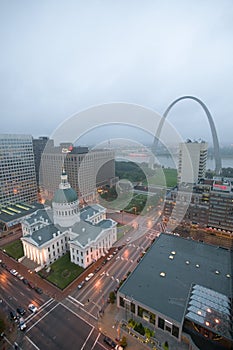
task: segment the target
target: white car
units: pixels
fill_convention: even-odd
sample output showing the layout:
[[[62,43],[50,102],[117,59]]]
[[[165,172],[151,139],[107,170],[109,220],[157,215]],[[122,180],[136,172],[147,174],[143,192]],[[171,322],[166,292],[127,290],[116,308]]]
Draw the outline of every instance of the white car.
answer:
[[[37,311],[37,307],[33,304],[32,303],[28,305],[28,309],[33,313],[36,313]]]
[[[15,269],[11,269],[10,272],[12,275],[17,276],[18,274],[18,273]]]
[[[19,323],[19,327],[22,332],[26,327],[26,324],[24,319],[22,318],[20,318]]]
[[[94,275],[94,273],[92,273],[88,274],[88,275],[85,279],[85,281],[89,281]]]

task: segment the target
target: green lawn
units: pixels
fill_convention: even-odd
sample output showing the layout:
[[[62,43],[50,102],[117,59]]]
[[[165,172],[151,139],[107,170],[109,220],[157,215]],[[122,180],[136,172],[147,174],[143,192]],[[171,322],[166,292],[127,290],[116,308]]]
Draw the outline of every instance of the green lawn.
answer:
[[[118,223],[117,228],[117,240],[118,240],[124,236],[131,228],[132,230],[132,226],[126,225],[119,225]]]
[[[152,177],[148,177],[148,180],[150,185],[154,185],[170,187],[174,187],[177,183],[177,171],[176,169],[164,168],[163,169],[159,169],[155,171],[157,172]],[[147,183],[145,180],[142,184],[147,185]]]
[[[70,261],[70,257],[69,252],[49,266],[52,268],[51,269],[46,279],[51,282],[57,286],[61,289],[63,289],[67,286],[81,274],[84,270],[83,268],[71,262]]]
[[[1,248],[6,251],[7,254],[17,260],[22,257],[23,257],[24,253],[23,250],[23,246],[21,240],[17,240],[13,242],[6,245]]]

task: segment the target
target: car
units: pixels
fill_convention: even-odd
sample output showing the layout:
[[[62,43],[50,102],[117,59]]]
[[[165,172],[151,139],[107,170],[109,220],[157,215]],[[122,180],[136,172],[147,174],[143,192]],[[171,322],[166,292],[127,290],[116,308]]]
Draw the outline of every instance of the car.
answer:
[[[85,282],[86,281],[82,281],[78,286],[78,289],[81,289],[83,286]]]
[[[116,255],[119,249],[117,248],[113,251],[113,255]]]
[[[29,285],[27,284],[29,283],[27,279],[23,278],[23,280],[22,280],[25,285]]]
[[[12,275],[17,276],[18,274],[18,273],[15,269],[11,269],[10,272]]]
[[[24,315],[26,311],[25,310],[24,308],[20,307],[19,308],[18,306],[17,311],[20,315]]]
[[[95,269],[95,273],[97,273],[100,269],[101,271],[101,266],[99,266]]]
[[[107,258],[108,261],[112,259],[113,257],[112,253],[111,256],[110,254]]]
[[[17,321],[17,317],[18,319],[17,314],[15,311],[14,311],[10,311],[10,318],[13,320]]]
[[[33,313],[36,313],[38,309],[37,308],[37,307],[32,303],[28,305],[28,309]]]
[[[35,287],[33,283],[29,281],[28,284],[28,286],[32,289],[36,288]]]
[[[94,273],[89,273],[87,277],[86,276],[85,281],[89,281],[94,275]]]
[[[3,262],[1,262],[1,266],[4,268],[6,268],[7,267],[5,263]]]
[[[104,342],[110,346],[110,347],[114,349],[115,347],[116,349],[117,344],[110,338],[106,336],[104,338]]]
[[[20,318],[19,323],[19,327],[22,332],[26,327],[26,324],[24,319],[22,318]]]
[[[18,274],[17,277],[19,280],[23,280],[24,278],[22,275]]]
[[[41,288],[37,287],[36,286],[35,291],[39,294],[43,294],[43,292]]]

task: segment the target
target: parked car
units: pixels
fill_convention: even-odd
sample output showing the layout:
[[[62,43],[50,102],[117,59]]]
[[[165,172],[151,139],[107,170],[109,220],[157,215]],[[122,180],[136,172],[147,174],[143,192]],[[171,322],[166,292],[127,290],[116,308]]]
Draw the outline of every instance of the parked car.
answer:
[[[33,283],[29,281],[28,284],[28,286],[32,289],[36,288],[35,287]]]
[[[23,280],[24,278],[22,275],[18,274],[17,277],[19,280]]]
[[[104,342],[110,346],[110,347],[114,349],[117,345],[112,339],[106,336],[104,338]]]
[[[35,291],[39,294],[43,294],[43,292],[41,288],[37,287],[36,286]]]
[[[5,268],[7,267],[5,263],[2,261],[1,260],[1,265],[4,269]]]
[[[86,276],[85,281],[89,281],[94,275],[94,273],[89,273],[87,277]]]
[[[32,303],[28,305],[28,309],[33,313],[36,313],[38,309],[37,308],[37,307]]]
[[[25,285],[28,285],[29,283],[27,279],[23,278],[23,280],[22,280]]]
[[[18,306],[17,311],[20,315],[24,315],[26,311],[25,310],[24,308],[20,307],[19,308]]]
[[[17,276],[18,274],[18,273],[15,269],[11,269],[10,272],[12,275]]]
[[[78,289],[81,289],[83,286],[85,282],[86,281],[82,281],[78,286]]]

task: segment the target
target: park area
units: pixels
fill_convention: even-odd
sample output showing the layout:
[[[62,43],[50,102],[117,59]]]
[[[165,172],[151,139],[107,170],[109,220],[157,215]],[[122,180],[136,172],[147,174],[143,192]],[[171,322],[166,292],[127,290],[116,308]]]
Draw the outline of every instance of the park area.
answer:
[[[2,247],[3,251],[7,253],[10,256],[17,260],[22,257],[23,257],[24,253],[23,250],[23,246],[21,240],[19,239]]]
[[[52,264],[47,268],[45,268],[39,272],[39,275],[55,285],[56,286],[63,290],[65,288],[83,272],[84,270],[83,268],[71,262],[69,253],[66,253],[65,255],[60,258]]]

